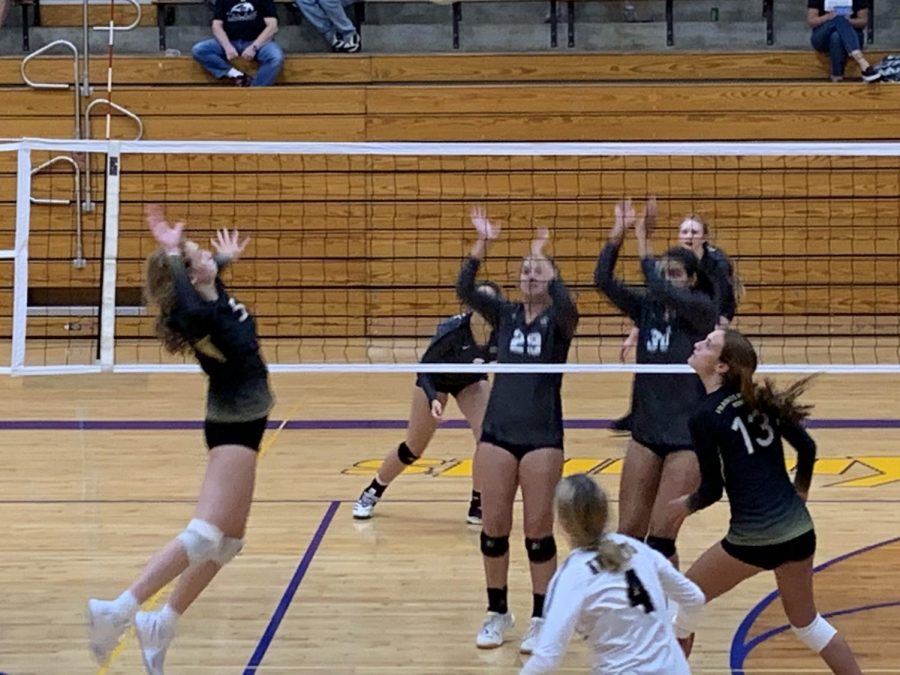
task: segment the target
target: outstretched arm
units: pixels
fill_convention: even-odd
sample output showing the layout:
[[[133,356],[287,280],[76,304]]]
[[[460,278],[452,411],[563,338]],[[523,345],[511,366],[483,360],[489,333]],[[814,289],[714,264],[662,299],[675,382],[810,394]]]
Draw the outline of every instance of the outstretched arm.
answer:
[[[629,199],[617,204],[615,212],[615,222],[608,235],[608,240],[599,257],[594,275],[594,283],[598,290],[607,296],[612,303],[634,321],[638,321],[640,317],[643,294],[636,289],[615,278],[613,273],[625,235],[626,230],[634,221],[634,210]]]
[[[557,323],[560,330],[566,338],[571,339],[574,335],[579,319],[577,308],[566,285],[560,276],[558,269],[554,269],[555,277],[548,283],[548,291],[557,319]],[[545,261],[548,265],[552,265],[544,252],[544,248],[549,240],[549,232],[545,227],[538,230],[532,243],[530,254],[531,258]]]
[[[461,301],[483,316],[492,326],[496,326],[505,303],[502,299],[478,292],[475,283],[476,276],[488,242],[496,239],[499,235],[500,228],[489,221],[483,208],[476,207],[472,209],[471,216],[472,223],[478,233],[478,237],[472,247],[469,258],[464,262],[457,281],[457,294]]]
[[[181,247],[183,237],[184,225],[180,222],[170,225],[160,205],[148,205],[146,209],[146,216],[148,225],[155,239],[166,253],[175,283],[176,303],[179,313],[192,317],[198,317],[206,314],[206,305],[197,293],[191,283],[186,270]]]

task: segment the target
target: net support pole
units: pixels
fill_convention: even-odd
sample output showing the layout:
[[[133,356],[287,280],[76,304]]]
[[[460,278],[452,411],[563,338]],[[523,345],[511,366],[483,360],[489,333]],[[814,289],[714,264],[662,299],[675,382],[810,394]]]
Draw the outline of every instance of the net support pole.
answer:
[[[117,281],[117,249],[119,229],[120,206],[119,202],[120,188],[121,151],[119,142],[111,141],[108,145],[106,160],[106,176],[104,234],[99,338],[100,348],[99,356],[101,371],[110,372],[114,369],[115,354],[116,287]]]
[[[14,283],[12,329],[11,358],[10,368],[13,374],[21,372],[25,364],[27,307],[28,303],[28,249],[31,209],[31,174],[32,164],[30,147],[20,146],[17,152],[17,183],[16,226],[14,262]]]

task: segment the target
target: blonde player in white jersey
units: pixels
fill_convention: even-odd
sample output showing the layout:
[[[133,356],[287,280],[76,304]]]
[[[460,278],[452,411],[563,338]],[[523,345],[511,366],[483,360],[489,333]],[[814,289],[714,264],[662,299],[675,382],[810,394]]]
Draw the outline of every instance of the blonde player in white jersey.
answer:
[[[556,505],[559,522],[568,537],[573,550],[554,576],[549,589],[543,624],[533,654],[519,675],[536,675],[553,672],[559,667],[571,638],[576,629],[591,642],[593,654],[592,673],[607,675],[690,675],[690,668],[676,638],[667,605],[667,596],[683,607],[700,607],[706,600],[699,587],[685,577],[661,554],[643,543],[624,535],[604,532],[609,517],[607,497],[598,484],[585,473],[563,478],[556,489]]]

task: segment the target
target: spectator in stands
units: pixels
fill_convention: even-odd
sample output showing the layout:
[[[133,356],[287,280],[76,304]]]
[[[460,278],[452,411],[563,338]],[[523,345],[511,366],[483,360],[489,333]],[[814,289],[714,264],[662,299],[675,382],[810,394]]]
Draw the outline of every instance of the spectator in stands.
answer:
[[[861,71],[863,80],[870,83],[881,78],[881,73],[870,65],[863,55],[861,47],[863,43],[863,32],[869,20],[870,0],[808,0],[807,23],[812,28],[811,43],[815,50],[830,55],[831,65],[831,81],[836,82],[843,80],[846,62],[848,55],[856,61]]]
[[[352,4],[353,0],[302,0],[294,0],[304,16],[315,29],[321,34],[334,52],[353,53],[359,51],[361,46],[360,36],[345,10],[344,3]]]
[[[278,30],[274,0],[216,0],[212,28],[214,37],[195,44],[192,50],[193,57],[209,72],[217,78],[230,80],[235,86],[267,86],[273,84],[282,68],[284,58],[283,51],[273,39]],[[248,61],[256,61],[259,66],[255,77],[251,77],[231,64],[239,56]]]

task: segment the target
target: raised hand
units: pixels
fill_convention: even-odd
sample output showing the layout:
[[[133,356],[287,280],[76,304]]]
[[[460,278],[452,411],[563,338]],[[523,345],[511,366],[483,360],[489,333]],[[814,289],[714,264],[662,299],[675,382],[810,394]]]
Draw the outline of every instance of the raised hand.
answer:
[[[546,228],[539,228],[536,232],[531,244],[531,257],[544,257],[543,250],[550,238],[549,230]]]
[[[657,221],[657,204],[655,196],[649,196],[642,215],[637,220],[635,224],[635,231],[639,240],[646,240],[651,236],[652,232],[656,225]]]
[[[249,236],[240,242],[239,233],[236,229],[230,232],[226,229],[216,231],[216,237],[211,240],[211,244],[218,254],[235,262],[250,242]]]
[[[626,230],[634,225],[635,219],[635,211],[631,199],[626,199],[616,203],[614,224],[609,233],[608,238],[610,242],[620,245],[624,240]]]
[[[487,217],[484,207],[473,207],[470,214],[471,221],[479,235],[479,238],[485,240],[494,240],[498,238],[500,231],[500,226],[492,223]]]
[[[169,252],[173,252],[178,250],[182,240],[184,224],[178,221],[173,227],[168,222],[162,207],[156,204],[151,204],[146,207],[145,212],[148,225],[156,241]]]

